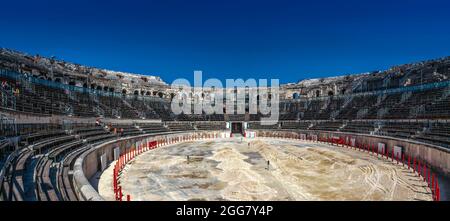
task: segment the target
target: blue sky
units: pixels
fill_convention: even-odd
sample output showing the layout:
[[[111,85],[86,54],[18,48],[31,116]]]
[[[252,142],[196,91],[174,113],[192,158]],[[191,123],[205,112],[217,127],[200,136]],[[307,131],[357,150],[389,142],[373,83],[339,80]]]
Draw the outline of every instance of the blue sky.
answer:
[[[81,64],[108,69],[161,76],[168,83],[179,77],[192,79],[194,70],[202,70],[205,78],[279,78],[282,83],[293,82],[303,79],[382,70],[394,65],[446,56],[450,56],[450,1],[431,0],[427,1],[379,1],[326,1],[322,0],[314,1],[173,1],[169,0],[155,1],[85,1],[2,1],[0,16],[0,46],[34,54],[49,56]]]

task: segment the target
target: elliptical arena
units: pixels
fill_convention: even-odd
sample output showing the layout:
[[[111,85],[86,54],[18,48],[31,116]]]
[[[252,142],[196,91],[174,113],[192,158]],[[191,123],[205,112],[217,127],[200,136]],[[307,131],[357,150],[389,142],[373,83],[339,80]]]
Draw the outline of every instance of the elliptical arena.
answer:
[[[170,102],[177,92],[157,76],[133,74],[98,69],[2,49],[0,54],[1,104],[0,137],[1,165],[1,201],[66,201],[115,200],[119,201],[188,200],[342,200],[381,201],[390,200],[413,201],[431,201],[448,200],[448,179],[450,171],[450,79],[450,57],[393,67],[389,70],[327,78],[305,80],[280,86],[279,121],[272,125],[261,124],[262,114],[172,114]],[[191,96],[201,100],[211,97],[210,90]],[[237,93],[232,89],[225,89],[227,93]]]

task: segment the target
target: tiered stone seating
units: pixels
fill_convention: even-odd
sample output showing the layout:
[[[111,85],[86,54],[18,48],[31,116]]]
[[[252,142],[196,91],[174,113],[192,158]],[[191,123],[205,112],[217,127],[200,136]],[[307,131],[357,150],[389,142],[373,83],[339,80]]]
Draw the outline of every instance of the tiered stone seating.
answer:
[[[189,122],[167,122],[167,125],[171,132],[172,131],[187,131],[194,130],[194,129],[191,123]]]
[[[336,110],[340,110],[339,115],[335,118],[338,119],[347,119],[345,120],[357,119],[357,112],[363,109],[368,109],[368,113],[371,107],[374,106],[377,101],[377,100],[376,96],[372,95],[366,95],[364,96],[355,96],[351,101],[344,109],[339,108]],[[376,118],[376,111],[375,113],[371,113],[373,114],[373,118]]]
[[[419,132],[423,131],[425,127],[424,123],[418,122],[386,122],[377,133],[379,135],[396,137],[403,138],[411,138],[411,137]]]
[[[249,122],[248,124],[248,128],[251,129],[279,129],[278,123],[271,125],[263,125],[259,122]]]
[[[154,133],[165,132],[169,131],[168,129],[164,127],[161,123],[141,123],[143,124],[139,124],[140,130],[141,128],[144,133]]]
[[[113,124],[111,129],[109,130],[112,132],[114,131],[121,136],[131,136],[143,134],[143,131],[142,131],[132,124]],[[122,131],[123,129],[123,133]]]
[[[243,114],[229,114],[228,117],[230,121],[244,121],[245,119],[245,115]]]
[[[306,130],[310,126],[310,122],[301,121],[299,122],[292,122],[289,121],[285,122],[281,122],[281,129],[297,129]]]
[[[147,103],[151,102],[152,101],[147,101],[143,99],[140,99],[135,96],[134,98],[128,99],[127,100],[131,105],[134,108],[140,112],[143,113],[145,118],[148,119],[158,119],[160,118],[156,111],[151,108]]]
[[[320,107],[320,109],[316,115],[315,118],[316,116],[315,120],[329,120],[331,117],[331,113],[334,111],[341,109],[342,104],[343,106],[344,99],[340,98],[330,97],[329,100],[325,101],[326,104],[327,102],[326,108]]]
[[[113,115],[118,114],[121,118],[128,119],[135,119],[139,118],[138,112],[134,109],[125,104],[121,97],[115,96],[99,96],[99,100],[102,104],[111,108],[111,113],[107,113],[107,115],[114,117],[116,117]],[[113,113],[113,110],[117,111],[117,113]]]
[[[282,113],[281,115],[280,113],[279,119],[282,120],[295,120],[299,119],[297,117],[297,113]]]
[[[196,128],[199,130],[224,130],[226,129],[226,125],[225,122],[196,122]]]
[[[320,122],[314,123],[312,127],[309,129],[313,130],[317,130],[334,131],[338,131],[340,127],[341,127],[343,123],[340,121],[326,121],[324,122]]]
[[[450,123],[436,123],[431,125],[430,124],[429,130],[427,130],[423,133],[417,134],[419,135],[414,136],[414,139],[424,142],[433,144],[450,148]]]
[[[313,120],[317,119],[317,114],[319,113],[320,109],[324,104],[327,101],[321,100],[312,100],[311,102],[310,100],[308,107],[304,113],[303,117],[301,117],[301,120]]]
[[[433,102],[442,96],[443,90],[427,90],[425,91],[421,91],[413,92],[409,98],[406,101],[397,103],[390,106],[389,114],[384,118],[392,119],[413,118],[417,118],[417,115],[411,114],[411,110],[415,109],[422,105],[426,106],[430,106]]]
[[[344,127],[339,130],[340,131],[344,132],[361,133],[366,134],[370,134],[370,132],[374,131],[374,127],[375,127],[373,122],[359,121],[352,121],[347,123],[346,123]]]
[[[441,94],[441,97],[436,97],[436,99],[435,100],[430,102],[426,105],[425,104],[425,109],[423,113],[422,113],[417,116],[418,118],[433,119],[448,119],[450,115],[450,96],[448,95],[444,98]],[[449,91],[450,89],[450,88],[444,88],[441,93],[442,94]]]
[[[181,114],[177,116],[177,120],[182,121],[206,121],[207,119],[206,115],[202,114],[188,114],[190,115],[185,114]]]

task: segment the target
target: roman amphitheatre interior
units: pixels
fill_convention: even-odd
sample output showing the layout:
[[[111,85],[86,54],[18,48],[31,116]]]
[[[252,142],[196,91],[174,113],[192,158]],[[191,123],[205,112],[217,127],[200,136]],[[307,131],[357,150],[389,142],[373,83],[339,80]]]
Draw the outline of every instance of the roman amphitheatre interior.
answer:
[[[246,100],[243,114],[231,112],[208,114],[173,114],[171,102],[179,92],[159,77],[105,70],[1,48],[0,55],[1,104],[0,111],[0,167],[0,199],[6,201],[152,201],[167,200],[184,201],[217,200],[238,201],[242,200],[319,201],[429,201],[448,200],[450,161],[450,58],[446,57],[396,66],[382,71],[306,80],[280,85],[276,101],[270,91],[266,96],[256,98],[257,105],[263,98],[279,108],[279,118],[270,124],[262,123],[261,119],[269,117],[260,113],[254,114],[248,111],[249,100],[246,88],[207,89],[198,94],[189,93],[187,99],[194,102],[212,102],[216,90],[235,96],[242,92]]]

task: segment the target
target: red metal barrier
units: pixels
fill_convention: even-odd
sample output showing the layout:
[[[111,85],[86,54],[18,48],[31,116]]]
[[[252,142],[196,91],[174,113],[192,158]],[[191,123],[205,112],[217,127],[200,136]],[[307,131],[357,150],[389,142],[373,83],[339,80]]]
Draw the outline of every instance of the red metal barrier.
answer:
[[[408,155],[408,171],[410,169],[410,165],[411,159],[410,155]]]
[[[421,175],[421,164],[419,159],[418,161],[418,170],[419,178]]]
[[[431,188],[433,195],[435,192],[435,188],[434,190],[435,184],[435,175],[433,172],[431,179]]]
[[[205,135],[184,136],[172,138],[168,138],[152,141],[147,142],[132,149],[130,149],[119,155],[113,170],[113,187],[116,200],[121,201],[124,195],[118,181],[119,177],[119,173],[129,161],[133,159],[137,156],[149,150],[157,148],[159,146],[173,143],[182,142],[186,140],[196,139],[211,138],[218,137],[217,133],[212,135],[209,134]],[[405,155],[399,153],[395,154],[393,148],[389,155],[389,147],[384,148],[384,152],[380,152],[375,144],[363,143],[357,143],[356,141],[354,146],[348,138],[344,139],[340,138],[338,140],[328,136],[324,138],[318,138],[318,142],[326,142],[332,145],[336,144],[338,147],[340,143],[344,147],[351,148],[360,151],[366,152],[375,156],[375,151],[378,158],[380,154],[382,159],[385,155],[388,160],[390,156],[392,162],[396,161],[398,165],[400,160],[404,167],[406,163]],[[408,155],[408,170],[412,168],[414,172],[418,173],[419,177],[422,176],[431,190],[432,194],[433,200],[438,201],[440,200],[440,189],[434,173],[431,173],[431,169],[427,167],[425,163],[421,164],[420,160],[416,160],[416,156],[413,157],[413,161],[411,166],[411,155]],[[275,134],[274,137],[289,139],[294,136],[283,136],[279,134]],[[130,201],[131,197],[128,193],[127,197],[127,201]],[[294,138],[302,139],[299,135]],[[307,135],[306,140],[310,139]],[[265,137],[271,137],[270,135]]]
[[[435,195],[435,199],[436,201],[440,201],[440,190],[438,182],[438,179],[436,179],[436,182],[435,193],[436,191]]]
[[[427,174],[426,165],[427,164],[423,163],[423,178],[425,182],[426,180]]]
[[[393,163],[394,161],[394,151],[392,148],[391,153],[391,159]]]
[[[122,188],[123,187],[119,186],[119,191],[118,189],[119,193],[119,201],[122,201],[123,194],[122,193]]]

